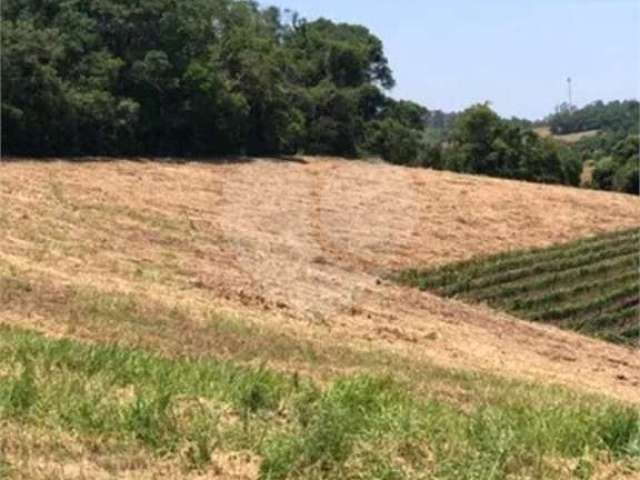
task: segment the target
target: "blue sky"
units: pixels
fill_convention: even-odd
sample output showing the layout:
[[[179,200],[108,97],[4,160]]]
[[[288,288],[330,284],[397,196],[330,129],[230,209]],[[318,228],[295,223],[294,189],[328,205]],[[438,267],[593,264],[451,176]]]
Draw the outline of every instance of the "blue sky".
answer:
[[[338,21],[363,24],[382,39],[397,82],[391,96],[417,101],[431,109],[459,110],[473,103],[488,100],[501,115],[540,118],[553,111],[554,106],[567,99],[566,77],[571,76],[574,84],[574,103],[581,105],[597,99],[604,100],[638,98],[640,87],[640,0],[377,0],[262,0],[261,4],[272,4],[293,9],[308,19],[323,17]]]

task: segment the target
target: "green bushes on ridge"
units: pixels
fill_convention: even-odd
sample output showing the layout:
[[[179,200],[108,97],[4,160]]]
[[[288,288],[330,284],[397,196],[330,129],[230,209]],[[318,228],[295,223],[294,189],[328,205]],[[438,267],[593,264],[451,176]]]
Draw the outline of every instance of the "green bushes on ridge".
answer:
[[[440,142],[425,150],[422,164],[429,167],[454,171],[539,182],[578,185],[582,167],[578,157],[570,150],[550,140],[542,139],[528,127],[512,121],[501,119],[486,103],[474,105],[458,115],[454,121],[449,136],[448,142]]]

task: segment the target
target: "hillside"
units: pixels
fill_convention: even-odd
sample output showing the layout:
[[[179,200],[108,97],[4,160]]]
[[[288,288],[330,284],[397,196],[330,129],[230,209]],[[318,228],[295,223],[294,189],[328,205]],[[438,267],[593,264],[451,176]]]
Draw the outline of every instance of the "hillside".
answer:
[[[70,372],[53,375],[52,386],[72,375],[84,379],[119,364],[123,372],[149,371],[149,379],[134,378],[142,392],[157,387],[158,379],[140,350],[168,358],[195,358],[194,363],[162,364],[158,370],[183,381],[175,392],[209,398],[214,387],[234,391],[254,377],[224,373],[216,386],[200,386],[201,372],[227,369],[205,362],[224,359],[257,369],[261,389],[222,399],[234,407],[276,413],[299,401],[279,374],[301,376],[329,389],[318,401],[327,408],[353,394],[373,391],[372,419],[392,396],[376,383],[334,383],[337,377],[353,373],[390,374],[422,397],[466,411],[481,402],[521,411],[509,402],[533,401],[545,412],[560,401],[568,418],[617,402],[638,402],[640,386],[640,359],[634,350],[544,325],[529,323],[501,313],[397,285],[387,276],[402,269],[440,265],[504,251],[548,246],[588,235],[640,226],[640,200],[632,196],[337,159],[304,157],[285,159],[230,159],[223,163],[171,163],[120,161],[0,162],[0,321],[4,327],[0,353],[13,359],[32,358],[36,377],[52,365],[64,365]],[[262,421],[278,431],[269,413],[230,443],[237,455],[230,459],[222,448],[215,459],[222,472],[236,471],[236,478],[254,478],[258,471],[255,451],[265,460],[260,468],[264,478],[279,478],[277,467],[304,478],[320,461],[306,450],[286,450],[287,436],[277,451],[255,447]],[[150,464],[140,452],[120,463],[90,453],[91,440],[80,441],[69,463],[88,465],[97,476],[126,471],[137,477],[174,471],[175,464]],[[61,461],[37,450],[33,438],[55,421],[50,418],[16,436],[22,444],[0,443],[10,465],[31,447],[38,462]],[[113,432],[137,432],[134,440],[156,449],[155,439],[140,433],[137,416],[132,426],[113,420]],[[143,422],[168,442],[161,415]],[[92,382],[100,396],[112,394],[102,372]],[[21,430],[20,423],[12,419],[1,428],[7,434]],[[34,388],[27,366],[19,378],[24,388]],[[570,450],[539,444],[564,458],[573,458]],[[129,354],[100,350],[102,344],[115,344]],[[118,402],[129,397],[128,386],[118,386]],[[83,423],[69,431],[97,434]],[[347,468],[338,454],[330,461]],[[356,438],[370,438],[354,426]],[[380,432],[398,433],[379,423]],[[179,430],[181,435],[196,435],[196,430]],[[55,404],[37,411],[57,412]],[[547,470],[537,471],[535,478],[546,478]],[[169,452],[181,451],[178,439]],[[303,458],[292,471],[292,458]],[[45,334],[33,338],[26,330]],[[264,366],[278,374],[261,373]],[[53,398],[48,390],[38,398]],[[90,406],[90,397],[77,397]]]
[[[110,163],[11,163],[2,165],[2,195],[6,199],[0,219],[13,228],[2,231],[2,260],[37,275],[41,281],[91,285],[97,288],[146,295],[158,302],[210,306],[243,307],[257,312],[269,311],[270,321],[295,327],[298,335],[323,335],[357,344],[364,342],[394,349],[410,343],[412,351],[444,363],[485,368],[503,357],[509,372],[529,376],[542,371],[548,380],[576,382],[571,372],[554,360],[561,351],[577,357],[572,366],[591,366],[597,356],[633,359],[628,351],[520,322],[506,322],[513,335],[508,344],[493,327],[504,320],[487,312],[421,295],[376,280],[381,274],[418,265],[436,265],[507,250],[546,245],[600,231],[636,226],[640,221],[639,200],[627,196],[356,162],[310,160],[306,163],[265,161],[241,162],[222,165],[192,164],[187,166],[124,162]],[[619,367],[615,364],[576,383],[610,386],[610,392],[630,393],[631,382],[616,381]],[[471,331],[484,350],[493,349],[490,358],[481,358],[460,341]],[[539,353],[535,340],[530,352],[523,350],[519,337],[530,339],[531,332],[540,332],[546,352]],[[61,325],[47,325],[47,319],[32,315],[20,321],[60,331]],[[414,344],[413,340],[435,332],[440,341]],[[101,332],[83,328],[80,333],[91,337]],[[638,381],[636,371],[627,376]],[[577,341],[581,352],[570,346]],[[471,325],[462,319],[475,317]]]

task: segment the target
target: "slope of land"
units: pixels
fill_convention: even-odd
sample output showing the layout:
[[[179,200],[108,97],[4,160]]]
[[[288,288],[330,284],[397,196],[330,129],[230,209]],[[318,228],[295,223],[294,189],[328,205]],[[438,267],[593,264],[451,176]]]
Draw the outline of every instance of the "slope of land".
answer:
[[[429,265],[434,266],[508,250],[547,245],[598,232],[640,225],[640,200],[631,196],[339,160],[305,159],[298,161],[234,161],[227,164],[172,164],[121,162],[98,163],[36,162],[3,163],[0,169],[0,261],[4,269],[32,281],[41,301],[40,305],[25,291],[3,305],[3,321],[58,334],[137,345],[154,339],[115,324],[112,328],[83,324],[81,319],[54,320],[51,311],[64,318],[71,298],[89,294],[85,290],[145,298],[140,309],[185,308],[192,313],[179,322],[166,321],[165,337],[182,336],[175,346],[157,339],[162,348],[197,353],[212,347],[187,326],[202,320],[212,308],[251,315],[257,323],[304,339],[362,350],[381,349],[447,366],[485,370],[515,377],[567,384],[637,401],[640,378],[640,361],[637,352],[548,327],[522,322],[482,307],[473,307],[381,281],[380,277],[399,269]]]
[[[508,250],[545,246],[596,233],[639,226],[640,203],[637,197],[333,159],[304,158],[283,160],[230,160],[226,163],[68,162],[0,162],[0,471],[21,478],[144,478],[186,476],[197,478],[345,478],[351,475],[417,479],[425,471],[443,478],[461,478],[473,471],[483,478],[513,472],[533,478],[565,478],[590,472],[603,479],[632,475],[629,465],[637,435],[637,409],[620,406],[640,399],[640,360],[636,351],[394,284],[388,274],[411,267],[435,266]],[[380,376],[390,375],[407,390],[402,392]]]

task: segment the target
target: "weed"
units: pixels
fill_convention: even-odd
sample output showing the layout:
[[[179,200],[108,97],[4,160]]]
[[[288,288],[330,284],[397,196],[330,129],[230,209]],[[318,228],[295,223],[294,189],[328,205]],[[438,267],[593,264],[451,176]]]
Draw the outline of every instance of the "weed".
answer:
[[[7,396],[6,404],[8,412],[13,415],[24,415],[34,406],[37,401],[38,395],[38,390],[35,383],[33,367],[30,361],[24,361],[22,370],[19,376],[15,379],[7,381],[6,387],[7,391],[5,395]]]
[[[170,451],[175,448],[177,441],[177,428],[175,419],[170,411],[171,403],[171,395],[166,392],[157,392],[154,396],[150,397],[138,394],[133,402],[125,413],[124,418],[124,428],[133,434],[136,439],[140,440],[154,449],[166,449]]]
[[[10,474],[12,470],[11,465],[4,457],[4,456],[1,450],[0,453],[0,479],[3,478],[9,478],[9,474]]]

